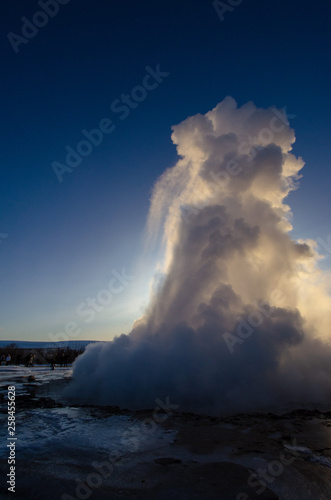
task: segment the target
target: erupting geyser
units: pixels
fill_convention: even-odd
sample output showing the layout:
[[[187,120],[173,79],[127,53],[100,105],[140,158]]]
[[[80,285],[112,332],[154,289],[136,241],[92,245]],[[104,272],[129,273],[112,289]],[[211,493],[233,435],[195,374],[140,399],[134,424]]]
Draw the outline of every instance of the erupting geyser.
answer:
[[[74,378],[68,393],[102,404],[118,405],[131,408],[155,406],[155,398],[169,397],[182,410],[215,411],[244,411],[291,404],[331,401],[331,351],[330,336],[331,302],[328,292],[331,277],[317,268],[318,255],[315,241],[294,241],[289,237],[291,208],[283,202],[290,191],[296,188],[303,162],[290,153],[295,137],[284,112],[274,108],[260,109],[250,102],[239,108],[229,96],[208,113],[191,117],[173,128],[172,138],[180,156],[176,165],[165,172],[157,182],[154,190],[148,222],[149,240],[154,241],[161,228],[165,247],[164,277],[143,318],[137,321],[129,335],[123,335],[108,343],[90,345],[74,366]]]

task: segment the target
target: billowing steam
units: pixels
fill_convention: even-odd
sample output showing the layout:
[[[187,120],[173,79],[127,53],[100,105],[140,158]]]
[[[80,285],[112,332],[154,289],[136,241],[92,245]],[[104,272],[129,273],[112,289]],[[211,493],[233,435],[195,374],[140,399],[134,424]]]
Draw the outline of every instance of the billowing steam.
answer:
[[[330,277],[317,269],[318,254],[315,241],[294,241],[289,237],[291,213],[284,201],[288,194],[297,187],[303,162],[290,152],[295,137],[284,112],[274,108],[260,109],[250,102],[239,108],[229,96],[208,113],[191,117],[173,128],[172,138],[180,157],[176,165],[165,172],[157,182],[154,190],[148,222],[148,241],[155,242],[161,232],[165,252],[162,279],[143,318],[137,321],[129,335],[123,335],[108,343],[91,345],[74,365],[74,379],[69,389],[70,394],[89,399],[95,403],[115,404],[130,408],[155,406],[155,398],[168,397],[183,410],[214,411],[242,411],[294,404],[331,401],[331,348],[330,344],[331,302],[328,292]]]

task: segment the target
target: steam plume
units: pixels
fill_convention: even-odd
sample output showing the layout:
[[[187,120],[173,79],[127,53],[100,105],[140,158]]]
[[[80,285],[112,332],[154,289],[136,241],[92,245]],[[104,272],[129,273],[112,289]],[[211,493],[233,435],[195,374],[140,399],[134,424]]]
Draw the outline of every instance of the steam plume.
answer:
[[[290,207],[284,201],[290,192],[297,188],[303,161],[290,153],[295,137],[284,112],[275,108],[258,109],[251,101],[240,108],[229,96],[207,114],[192,116],[173,128],[172,138],[180,157],[176,165],[165,172],[155,184],[147,226],[149,242],[153,245],[161,232],[164,249],[163,277],[144,316],[136,322],[130,334],[121,336],[109,343],[91,345],[83,356],[76,360],[70,392],[100,403],[115,404],[127,407],[153,407],[155,399],[168,396],[183,409],[205,411],[243,411],[281,405],[331,401],[331,351],[329,329],[331,314],[331,302],[328,293],[330,276],[318,270],[318,256],[315,241],[293,241],[289,234],[292,227]]]

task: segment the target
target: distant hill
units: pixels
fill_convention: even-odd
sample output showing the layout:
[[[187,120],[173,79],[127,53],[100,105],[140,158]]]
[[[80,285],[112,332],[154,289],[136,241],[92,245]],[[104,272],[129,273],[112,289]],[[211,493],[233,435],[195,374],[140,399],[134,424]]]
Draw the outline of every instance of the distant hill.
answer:
[[[68,347],[72,349],[80,350],[85,348],[88,344],[98,342],[100,341],[84,340],[71,340],[59,342],[35,341],[24,341],[4,340],[0,340],[0,348],[3,348],[11,344],[16,344],[16,347],[21,348],[29,349],[29,348],[33,349],[44,348],[42,349],[53,348],[64,348]]]

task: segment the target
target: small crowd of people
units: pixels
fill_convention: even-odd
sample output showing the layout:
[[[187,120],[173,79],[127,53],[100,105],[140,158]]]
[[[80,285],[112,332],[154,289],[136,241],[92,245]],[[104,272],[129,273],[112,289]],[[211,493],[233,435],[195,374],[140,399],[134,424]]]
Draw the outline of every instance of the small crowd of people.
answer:
[[[35,358],[35,355],[29,355],[25,357],[24,356],[23,363],[26,367],[35,365],[34,364]],[[12,364],[12,358],[10,354],[5,355],[7,356],[3,355],[0,357],[1,365],[5,365],[7,366],[11,364]],[[15,365],[20,367],[22,356],[21,354],[17,354],[15,360]]]
[[[68,366],[69,353],[65,352],[61,352],[49,360],[52,369],[54,369],[56,364],[60,366],[60,367],[64,367]],[[23,357],[23,360],[21,354],[17,354],[15,360],[15,365],[19,367],[21,363],[28,367],[32,367],[35,363],[36,355],[31,354]],[[5,355],[3,354],[0,359],[0,364],[8,366],[8,365],[12,364],[12,358],[10,354]]]
[[[3,355],[1,357],[1,365],[4,365],[4,363],[7,367],[10,363],[11,365],[11,356],[9,353],[7,356]]]

